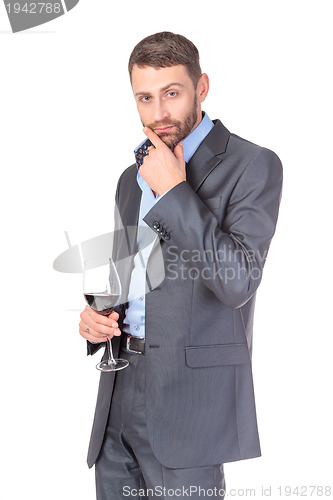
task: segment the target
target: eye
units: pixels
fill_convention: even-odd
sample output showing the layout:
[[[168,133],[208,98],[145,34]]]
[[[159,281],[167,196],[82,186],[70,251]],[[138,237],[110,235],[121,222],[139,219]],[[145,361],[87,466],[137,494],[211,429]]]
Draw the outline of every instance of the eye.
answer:
[[[140,101],[145,102],[149,102],[150,97],[148,96],[144,96],[140,98]]]
[[[174,97],[178,94],[174,91],[170,91],[169,93],[168,91],[168,95],[171,97]]]

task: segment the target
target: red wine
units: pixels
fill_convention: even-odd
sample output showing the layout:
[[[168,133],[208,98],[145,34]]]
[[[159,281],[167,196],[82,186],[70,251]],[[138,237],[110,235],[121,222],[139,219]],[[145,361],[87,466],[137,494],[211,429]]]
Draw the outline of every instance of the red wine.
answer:
[[[100,314],[105,315],[109,315],[112,311],[118,300],[120,296],[119,294],[95,293],[88,293],[83,295],[84,296],[89,306],[93,309]]]

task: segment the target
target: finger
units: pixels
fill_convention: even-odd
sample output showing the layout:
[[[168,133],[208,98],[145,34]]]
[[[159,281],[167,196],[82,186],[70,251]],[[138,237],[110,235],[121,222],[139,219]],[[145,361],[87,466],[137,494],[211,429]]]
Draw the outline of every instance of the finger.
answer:
[[[89,324],[81,321],[79,325],[80,334],[88,340],[103,342],[108,338],[112,338],[114,335],[119,336],[121,333],[120,328],[119,330],[118,325],[115,321],[113,328],[110,328],[89,322]]]
[[[81,318],[89,324],[89,321],[86,321],[89,317],[96,323],[101,325],[105,325],[106,326],[111,327],[114,322],[114,318],[109,318],[110,314],[109,316],[105,316],[94,311],[91,307],[87,305],[84,312],[82,313],[81,314]]]
[[[82,320],[79,324],[79,329],[80,333],[84,338],[95,341],[106,341],[107,337],[107,335],[95,330],[92,326],[93,325],[89,325],[83,321]]]
[[[183,141],[181,141],[175,146],[174,150],[174,154],[178,160],[184,161],[183,143]]]
[[[98,343],[105,342],[107,341],[107,337],[102,337],[104,338],[97,337],[94,335],[93,335],[80,327],[79,329],[79,333],[85,340],[89,340],[91,342]]]
[[[144,127],[143,130],[143,131],[147,136],[150,140],[155,148],[160,147],[165,147],[167,148],[166,144],[160,139],[160,137],[148,127]]]
[[[99,340],[97,341],[104,341],[108,338],[112,338],[114,335],[117,336],[121,335],[121,331],[118,324],[116,320],[119,318],[119,314],[115,310],[107,317],[96,313],[93,309],[88,306],[86,306],[85,310],[80,314],[81,320],[80,327],[86,334],[82,336],[88,340],[96,341],[90,337],[93,336]],[[86,332],[86,328],[90,328],[88,332]]]
[[[111,326],[108,326],[104,325],[94,322],[92,318],[90,318],[86,321],[81,322],[85,325],[85,328],[88,328],[99,334],[104,336],[108,336],[112,334],[114,334],[114,330],[118,329],[119,327],[118,323],[115,321],[113,321]]]
[[[89,339],[94,336],[94,339],[98,339],[98,341],[105,341],[107,337],[107,333],[105,332],[101,332],[93,327],[93,325],[89,324],[89,325],[83,321],[79,322],[79,327],[82,332],[85,332],[85,338],[89,337]],[[112,332],[107,332],[110,333]]]
[[[85,330],[87,329],[82,329],[80,326],[79,330],[79,334],[86,340],[96,343],[106,342],[107,341],[107,337],[100,337],[93,335],[95,334],[90,333],[90,329],[89,332],[89,333]]]
[[[116,312],[113,316],[113,318],[106,318],[98,314],[93,311],[88,310],[84,310],[80,315],[81,321],[80,326],[81,324],[83,331],[87,328],[94,332],[94,335],[98,335],[107,336],[111,337],[119,327],[118,323],[114,318],[118,318],[119,315]],[[107,323],[105,320],[107,319]]]
[[[119,314],[114,310],[113,310],[108,317],[109,319],[117,321],[119,318]]]

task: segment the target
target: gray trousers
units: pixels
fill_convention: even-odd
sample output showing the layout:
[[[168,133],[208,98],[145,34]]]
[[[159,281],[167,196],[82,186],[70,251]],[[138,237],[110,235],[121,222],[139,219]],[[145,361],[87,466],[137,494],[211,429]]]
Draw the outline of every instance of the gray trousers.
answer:
[[[114,391],[107,428],[101,452],[95,466],[97,500],[147,499],[152,500],[156,498],[163,499],[191,498],[193,500],[200,500],[205,497],[223,499],[225,488],[223,465],[184,469],[173,469],[163,466],[155,457],[150,447],[145,420],[145,356],[138,354],[121,351],[121,357],[129,360],[129,366],[123,370],[117,372]],[[195,446],[195,438],[192,445]]]

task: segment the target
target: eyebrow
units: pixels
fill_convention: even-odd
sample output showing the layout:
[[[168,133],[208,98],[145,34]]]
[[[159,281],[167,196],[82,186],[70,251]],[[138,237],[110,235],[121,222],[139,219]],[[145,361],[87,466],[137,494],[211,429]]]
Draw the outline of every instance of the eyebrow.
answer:
[[[177,82],[173,82],[169,83],[160,89],[160,91],[164,92],[166,90],[171,87],[177,86],[182,88],[186,87],[182,84]],[[145,95],[149,95],[150,93],[149,91],[145,92],[146,91],[141,91],[134,94],[136,96]]]

